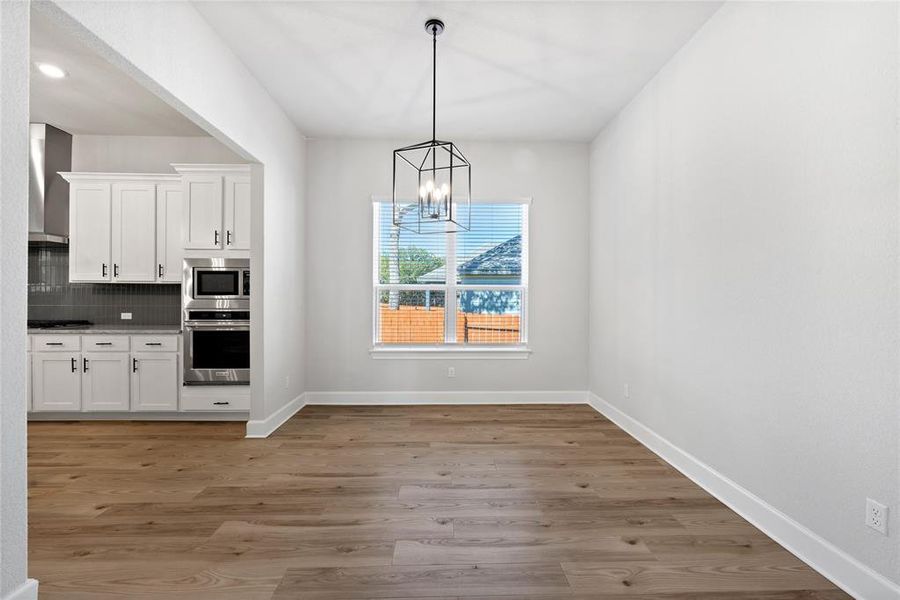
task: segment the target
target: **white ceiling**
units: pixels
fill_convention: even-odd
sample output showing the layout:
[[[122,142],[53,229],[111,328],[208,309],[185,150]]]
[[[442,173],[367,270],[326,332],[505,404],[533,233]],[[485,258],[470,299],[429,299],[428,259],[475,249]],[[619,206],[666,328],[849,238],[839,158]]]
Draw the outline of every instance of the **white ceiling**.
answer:
[[[308,136],[431,138],[431,43],[423,24],[428,17],[442,17],[448,29],[438,40],[438,137],[444,139],[559,140],[591,140],[714,12],[721,2],[331,2],[196,2],[197,8]]]
[[[208,134],[162,100],[85,46],[38,11],[32,11],[31,32],[31,56],[30,121],[35,122],[46,122],[72,134],[204,136]],[[40,62],[52,63],[67,71],[68,77],[56,80],[48,78],[39,72],[34,64]]]

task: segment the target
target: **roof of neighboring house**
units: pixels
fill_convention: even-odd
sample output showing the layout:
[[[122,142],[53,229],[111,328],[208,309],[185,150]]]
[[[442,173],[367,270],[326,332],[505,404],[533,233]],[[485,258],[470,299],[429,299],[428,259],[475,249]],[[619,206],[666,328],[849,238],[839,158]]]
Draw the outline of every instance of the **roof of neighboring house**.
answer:
[[[502,243],[492,247],[459,265],[457,270],[462,277],[510,276],[519,276],[521,272],[521,235],[517,235]],[[418,283],[445,282],[445,267],[442,265],[436,269],[417,278]]]
[[[457,269],[461,275],[468,276],[503,275],[521,275],[521,234],[516,236],[476,256],[460,265]]]

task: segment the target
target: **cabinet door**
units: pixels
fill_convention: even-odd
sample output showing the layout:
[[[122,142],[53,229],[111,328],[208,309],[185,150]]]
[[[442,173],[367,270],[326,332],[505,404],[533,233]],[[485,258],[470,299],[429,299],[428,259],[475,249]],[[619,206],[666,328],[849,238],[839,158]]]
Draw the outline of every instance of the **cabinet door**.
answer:
[[[70,188],[70,234],[69,257],[69,280],[75,282],[96,282],[111,281],[112,272],[111,255],[111,187],[109,183],[99,182],[73,182]]]
[[[171,184],[161,184],[157,186],[156,196],[157,210],[157,241],[156,245],[157,257],[157,280],[161,282],[181,283],[182,279],[183,244],[182,237],[182,191],[180,182]]]
[[[223,218],[223,179],[221,175],[186,175],[183,180],[183,223],[184,249],[221,249],[224,243]]]
[[[82,354],[82,406],[84,411],[127,411],[129,407],[129,354],[117,352],[87,352]]]
[[[251,195],[250,178],[246,176],[225,176],[225,249],[250,250],[250,215]]]
[[[32,392],[33,384],[33,362],[32,355],[30,352],[27,356],[27,372],[26,387],[27,405],[27,409],[29,412],[33,410],[33,396]]]
[[[121,282],[152,282],[156,280],[156,195],[155,184],[143,182],[117,182],[112,185],[112,236],[113,280]]]
[[[179,378],[178,373],[178,354],[161,352],[132,353],[132,384],[131,411],[176,411],[178,407]]]
[[[81,367],[80,363],[81,355],[62,352],[32,353],[33,367],[33,411],[81,411]]]

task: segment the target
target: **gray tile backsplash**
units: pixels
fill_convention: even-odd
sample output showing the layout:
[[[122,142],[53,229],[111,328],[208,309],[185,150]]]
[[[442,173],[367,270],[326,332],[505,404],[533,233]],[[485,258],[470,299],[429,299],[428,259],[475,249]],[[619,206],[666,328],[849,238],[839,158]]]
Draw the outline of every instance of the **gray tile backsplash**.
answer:
[[[126,324],[137,325],[178,325],[180,321],[181,297],[181,286],[168,284],[110,284],[68,283],[68,246],[29,246],[28,285],[28,319],[85,319],[100,325]],[[120,312],[132,312],[132,321],[121,321]]]

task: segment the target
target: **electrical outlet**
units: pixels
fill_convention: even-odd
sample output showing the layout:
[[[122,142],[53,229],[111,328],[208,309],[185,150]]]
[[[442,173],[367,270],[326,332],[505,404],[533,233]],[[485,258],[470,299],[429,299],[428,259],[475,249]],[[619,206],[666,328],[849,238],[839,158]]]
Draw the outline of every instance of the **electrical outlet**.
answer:
[[[120,316],[121,320],[132,320],[132,313],[128,312],[122,312],[124,313],[120,313]]]
[[[624,395],[625,399],[630,398],[630,386],[628,383],[624,384]]]
[[[456,374],[455,367],[448,367],[447,376],[449,378],[455,378]]]
[[[869,527],[887,536],[888,507],[874,500],[867,498],[866,505],[866,509],[865,524]]]

